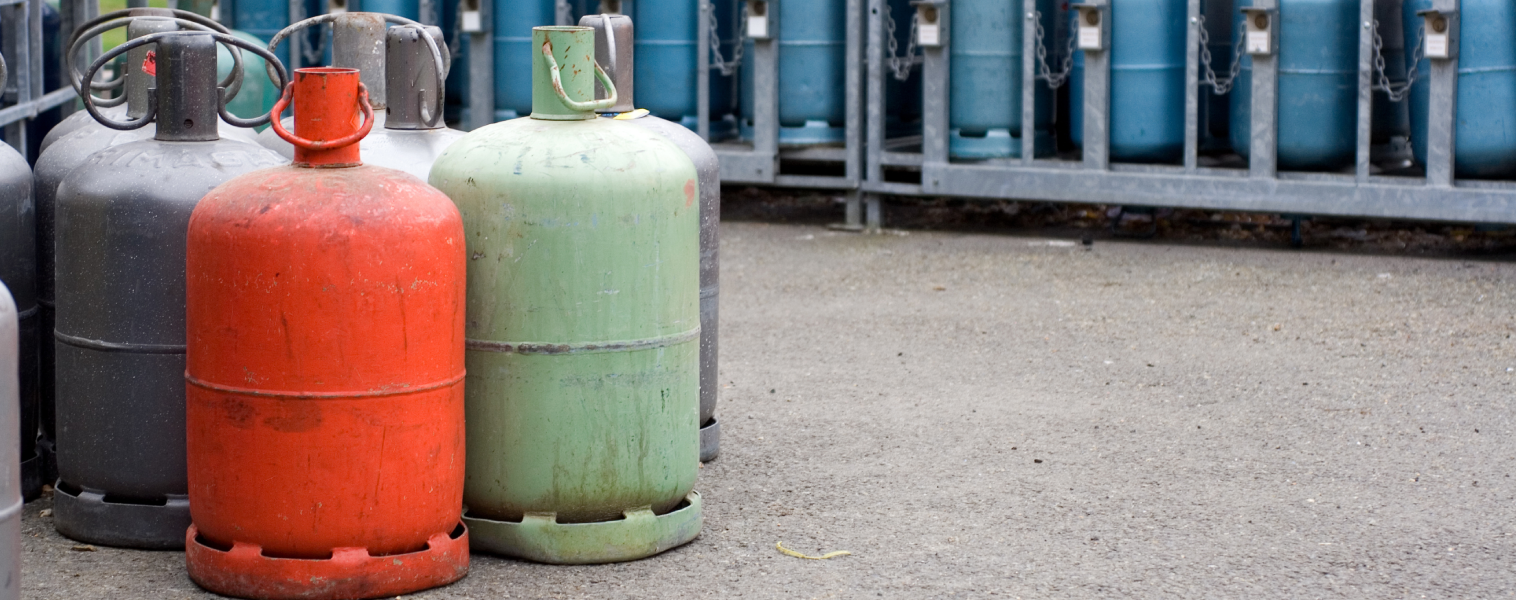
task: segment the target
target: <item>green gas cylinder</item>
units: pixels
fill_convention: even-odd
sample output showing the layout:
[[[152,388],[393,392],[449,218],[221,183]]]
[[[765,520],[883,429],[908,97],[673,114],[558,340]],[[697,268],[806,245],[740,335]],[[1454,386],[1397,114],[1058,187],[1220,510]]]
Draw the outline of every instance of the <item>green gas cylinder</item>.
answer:
[[[476,129],[450,146],[433,165],[429,182],[452,198],[464,218],[468,257],[465,516],[474,549],[547,563],[603,563],[644,558],[692,540],[703,522],[699,495],[692,491],[698,469],[700,203],[696,167],[679,148],[655,132],[628,122],[596,118],[596,110],[616,104],[613,85],[594,61],[594,32],[589,27],[538,27],[533,32],[533,104],[531,116]],[[607,100],[594,101],[596,80],[611,91]]]

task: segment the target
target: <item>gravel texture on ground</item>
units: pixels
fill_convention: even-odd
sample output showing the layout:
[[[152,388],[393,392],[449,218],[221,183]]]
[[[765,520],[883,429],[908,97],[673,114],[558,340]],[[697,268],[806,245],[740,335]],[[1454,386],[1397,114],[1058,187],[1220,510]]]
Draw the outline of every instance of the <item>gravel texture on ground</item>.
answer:
[[[1088,598],[1092,597],[1273,598],[1486,598],[1516,595],[1516,443],[1511,416],[1516,373],[1516,270],[1505,237],[1468,230],[1461,245],[1444,225],[1367,224],[1357,246],[1318,241],[1296,251],[1277,239],[1242,241],[1225,237],[1112,239],[1107,228],[1087,247],[1077,231],[1108,226],[1107,207],[1057,208],[1086,216],[958,231],[964,223],[921,218],[915,224],[951,229],[864,235],[828,230],[823,223],[839,214],[831,199],[747,203],[738,197],[727,215],[798,223],[730,221],[722,226],[722,457],[701,469],[706,525],[695,543],[648,560],[609,566],[554,567],[477,556],[465,581],[407,598]],[[55,534],[43,499],[26,506],[23,592],[34,600],[206,598],[184,575],[182,554],[84,547]],[[1376,246],[1373,239],[1444,235],[1421,249]],[[779,541],[808,555],[845,549],[853,555],[817,562],[776,552]],[[906,223],[916,207],[891,207],[889,226]]]

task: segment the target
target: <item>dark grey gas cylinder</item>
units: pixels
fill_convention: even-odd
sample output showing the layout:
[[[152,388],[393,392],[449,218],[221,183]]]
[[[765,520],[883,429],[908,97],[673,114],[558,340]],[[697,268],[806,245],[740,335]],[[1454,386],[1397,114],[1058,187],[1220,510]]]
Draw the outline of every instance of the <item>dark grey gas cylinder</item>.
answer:
[[[130,41],[97,60],[91,71],[122,51],[157,43],[156,111],[130,124],[102,122],[114,127],[137,125],[149,119],[157,124],[153,138],[111,146],[95,153],[62,181],[57,194],[56,246],[57,460],[58,478],[53,520],[59,532],[78,540],[106,545],[162,549],[182,547],[190,521],[185,444],[185,258],[189,218],[197,203],[214,187],[241,174],[285,163],[278,155],[249,142],[220,139],[217,129],[216,41],[233,43],[276,63],[273,54],[226,35],[200,32],[157,33]]]
[[[633,26],[629,16],[617,15],[587,15],[581,18],[579,25],[595,28],[597,61],[610,76],[618,92],[618,102],[611,110],[616,116],[660,134],[686,153],[697,169],[701,218],[700,303],[701,344],[700,349],[700,461],[709,462],[719,455],[720,424],[715,415],[719,389],[718,373],[719,323],[719,232],[721,195],[719,160],[709,144],[696,133],[677,123],[635,110],[633,94],[634,87]]]
[[[52,339],[55,324],[54,255],[55,201],[59,183],[90,156],[108,147],[151,138],[155,134],[152,127],[121,131],[96,123],[89,127],[79,127],[58,139],[41,153],[35,166],[34,189],[36,228],[37,301],[40,307],[38,339],[42,340],[40,356],[39,416],[42,433],[38,444],[51,479],[53,470],[56,424],[55,413],[56,363],[53,344],[44,342]],[[167,17],[139,16],[133,11],[121,11],[90,21],[95,25],[81,32],[75,41],[76,48],[98,33],[125,25],[130,40],[151,34],[178,30],[181,26],[204,27],[195,21]],[[129,69],[124,75],[124,113],[96,110],[109,118],[141,119],[150,109],[149,96],[153,78],[139,69]],[[127,63],[142,65],[152,48],[139,47],[127,53]],[[235,130],[235,139],[251,141],[253,132],[221,123],[221,134]],[[77,73],[70,73],[77,90],[83,90]],[[232,77],[241,78],[240,71]]]

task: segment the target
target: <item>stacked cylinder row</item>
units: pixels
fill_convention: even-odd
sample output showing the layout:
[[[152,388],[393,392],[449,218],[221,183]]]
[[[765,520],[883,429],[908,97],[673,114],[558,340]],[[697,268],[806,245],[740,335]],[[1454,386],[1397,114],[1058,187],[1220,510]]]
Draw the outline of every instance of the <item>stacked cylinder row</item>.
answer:
[[[19,454],[40,426],[16,421],[39,402],[22,397],[18,373],[50,400],[40,439],[55,457],[55,476],[38,463],[32,480],[53,482],[54,524],[63,535],[85,542],[146,549],[185,548],[191,579],[213,592],[249,598],[347,598],[391,596],[453,582],[467,573],[469,548],[549,563],[600,563],[647,557],[692,540],[700,531],[703,503],[693,489],[711,419],[702,414],[704,344],[714,364],[714,310],[704,311],[715,269],[706,269],[720,189],[715,155],[689,128],[633,109],[634,29],[627,15],[586,16],[585,27],[537,27],[523,51],[532,68],[529,114],[466,134],[445,127],[446,83],[454,61],[442,31],[397,15],[351,12],[299,21],[256,44],[193,11],[133,8],[84,23],[67,43],[68,72],[86,110],[60,124],[32,170],[12,151],[0,174],[6,244],[3,282],[26,307],[0,320],[1,400],[15,412],[1,426],[22,436],[6,447]],[[319,27],[330,28],[330,66],[286,71],[278,51]],[[72,62],[93,36],[125,27],[128,41],[87,64]],[[251,116],[232,110],[238,95],[275,90],[273,106]],[[0,515],[1,534],[19,528],[20,474],[16,475],[15,508]],[[15,535],[6,535],[0,563],[15,566]]]

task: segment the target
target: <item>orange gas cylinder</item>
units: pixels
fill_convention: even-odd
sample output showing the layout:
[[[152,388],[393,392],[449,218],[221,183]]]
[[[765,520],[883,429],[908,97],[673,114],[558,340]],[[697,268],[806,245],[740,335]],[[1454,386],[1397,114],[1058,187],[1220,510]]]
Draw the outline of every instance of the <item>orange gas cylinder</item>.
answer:
[[[221,594],[251,598],[369,598],[401,594],[449,583],[466,575],[468,536],[460,520],[464,474],[464,392],[465,241],[460,215],[447,196],[402,171],[361,165],[357,142],[368,132],[373,116],[355,69],[302,68],[273,111],[277,116],[294,97],[295,135],[280,131],[297,149],[295,164],[249,173],[217,187],[196,207],[190,223],[187,266],[187,435],[192,526],[186,540],[189,575],[200,586]]]

